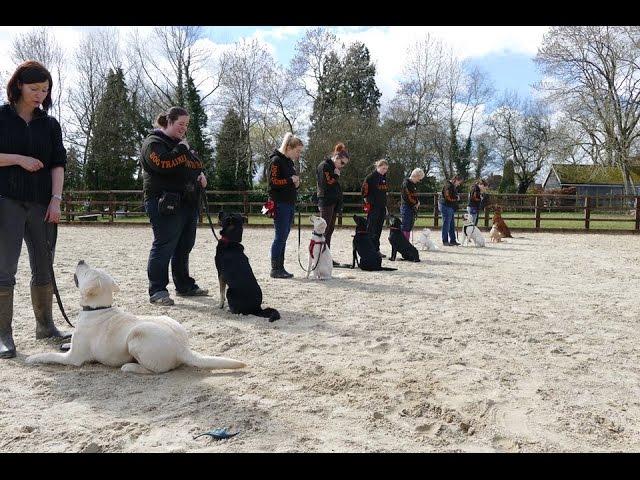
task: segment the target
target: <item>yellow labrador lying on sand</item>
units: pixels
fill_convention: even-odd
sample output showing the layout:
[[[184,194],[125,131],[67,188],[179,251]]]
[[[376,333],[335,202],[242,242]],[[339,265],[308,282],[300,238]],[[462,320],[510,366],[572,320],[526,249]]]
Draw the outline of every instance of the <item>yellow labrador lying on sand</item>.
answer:
[[[205,369],[232,369],[245,367],[244,362],[222,357],[204,356],[191,351],[188,344],[188,334],[183,326],[168,316],[136,316],[116,307],[112,307],[113,293],[119,290],[112,277],[105,272],[92,268],[82,260],[78,264],[74,278],[76,285],[80,289],[82,311],[79,315],[69,351],[65,353],[50,352],[29,356],[25,361],[30,364],[41,363],[57,363],[67,365],[81,366],[84,362],[97,362],[114,367],[121,367],[122,371],[143,374],[163,373],[178,367],[182,364]]]

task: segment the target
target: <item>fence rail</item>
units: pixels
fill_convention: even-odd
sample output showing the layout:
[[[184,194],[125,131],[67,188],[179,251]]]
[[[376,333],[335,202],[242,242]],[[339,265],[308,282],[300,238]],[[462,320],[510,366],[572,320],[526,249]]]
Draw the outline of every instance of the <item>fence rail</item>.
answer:
[[[531,227],[515,225],[517,229],[537,231],[564,227],[548,226],[558,222],[570,222],[579,223],[579,227],[571,228],[588,231],[600,222],[617,224],[617,231],[627,231],[640,232],[640,196],[622,195],[596,196],[552,194],[490,194],[482,218],[485,229],[490,227],[491,213],[496,205],[501,206],[503,218],[510,222],[531,222]],[[142,190],[111,190],[107,191],[67,191],[62,202],[62,217],[64,222],[74,223],[86,220],[125,223],[130,219],[146,217]],[[231,210],[242,213],[248,223],[264,223],[260,210],[267,195],[259,191],[207,191],[208,211]],[[417,225],[424,224],[438,228],[441,216],[438,205],[439,193],[417,193],[420,203],[418,210]],[[361,192],[344,192],[344,208],[337,218],[337,226],[343,226],[345,219],[356,213],[362,213]],[[399,213],[400,192],[389,192],[388,197],[388,206],[390,213]],[[306,214],[317,212],[316,203],[311,201],[299,201],[298,208]],[[467,194],[462,194],[461,206],[466,205]],[[456,215],[459,223],[464,207]],[[199,221],[203,222],[202,212]]]

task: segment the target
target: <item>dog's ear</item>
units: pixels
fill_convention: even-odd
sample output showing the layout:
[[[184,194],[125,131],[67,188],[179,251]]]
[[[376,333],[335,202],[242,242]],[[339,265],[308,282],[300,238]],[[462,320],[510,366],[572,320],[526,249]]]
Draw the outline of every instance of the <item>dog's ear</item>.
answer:
[[[99,277],[92,278],[88,283],[84,283],[80,289],[81,295],[85,297],[89,297],[94,295],[99,292],[102,287]]]

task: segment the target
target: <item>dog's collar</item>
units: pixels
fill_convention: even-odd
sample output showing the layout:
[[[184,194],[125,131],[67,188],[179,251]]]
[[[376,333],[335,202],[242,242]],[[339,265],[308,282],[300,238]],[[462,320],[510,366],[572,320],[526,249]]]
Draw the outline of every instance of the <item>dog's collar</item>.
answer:
[[[314,231],[312,231],[312,235],[316,235],[321,237],[324,236],[324,233],[318,233]]]
[[[368,233],[368,231],[366,230],[356,230],[356,233]]]
[[[390,227],[390,230],[402,230],[398,227]]]
[[[112,308],[112,306],[93,307],[86,306],[82,306],[82,310],[85,311],[92,311],[106,309]]]

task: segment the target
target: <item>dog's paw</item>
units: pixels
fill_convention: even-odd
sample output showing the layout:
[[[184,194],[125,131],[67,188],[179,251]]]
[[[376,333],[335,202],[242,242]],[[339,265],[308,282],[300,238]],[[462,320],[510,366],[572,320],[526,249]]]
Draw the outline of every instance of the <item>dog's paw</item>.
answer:
[[[38,362],[38,356],[40,355],[31,355],[25,359],[25,363],[30,364],[37,364]]]

